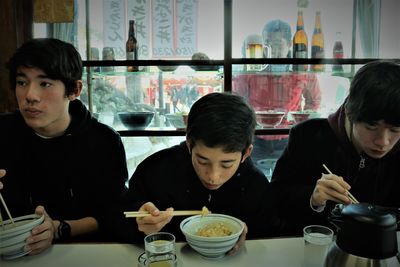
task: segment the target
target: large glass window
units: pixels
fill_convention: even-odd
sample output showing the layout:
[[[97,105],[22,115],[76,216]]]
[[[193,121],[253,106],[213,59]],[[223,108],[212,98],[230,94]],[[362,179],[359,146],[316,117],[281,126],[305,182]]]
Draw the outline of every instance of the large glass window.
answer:
[[[228,42],[230,35],[224,32],[225,0],[75,0],[75,15],[73,23],[34,23],[34,37],[56,37],[72,43],[76,46],[85,62],[85,90],[80,98],[101,121],[124,133],[127,128],[120,120],[118,113],[144,111],[155,113],[147,128],[149,136],[123,137],[131,170],[146,156],[173,143],[184,140],[182,132],[177,131],[177,137],[151,137],[154,130],[171,131],[184,129],[184,116],[196,100],[204,94],[223,91],[227,88],[245,97],[257,112],[258,132],[255,151],[262,151],[266,153],[254,153],[253,158],[262,171],[269,176],[287,141],[287,131],[282,135],[273,135],[269,130],[283,129],[288,130],[293,125],[309,118],[327,117],[342,104],[347,95],[351,78],[361,65],[346,59],[400,58],[400,29],[397,25],[400,0],[232,0],[232,43]],[[304,31],[308,38],[306,58],[327,59],[326,62],[306,64],[296,62],[294,38],[300,10],[302,16]],[[118,61],[127,59],[126,50],[129,22],[135,20],[135,32],[138,43],[138,59],[144,63],[134,72],[128,72],[126,66]],[[274,25],[264,28],[270,22],[280,20],[288,26],[287,36],[274,30]],[[313,39],[318,14],[323,37]],[[224,58],[224,50],[227,46],[231,48],[233,61]],[[192,60],[211,60],[211,65],[191,64]],[[97,60],[115,60],[116,65],[104,64],[96,65]],[[226,73],[226,67],[232,63],[232,73]],[[335,58],[345,60],[336,63]],[[248,63],[253,57],[257,61]]]

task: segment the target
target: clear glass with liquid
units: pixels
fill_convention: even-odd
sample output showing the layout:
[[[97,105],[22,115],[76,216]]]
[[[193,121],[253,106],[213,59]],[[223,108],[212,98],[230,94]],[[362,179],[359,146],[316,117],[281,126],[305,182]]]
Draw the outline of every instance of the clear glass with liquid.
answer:
[[[324,261],[330,246],[333,240],[333,231],[329,228],[324,226],[318,225],[311,225],[303,228],[304,246],[304,255],[303,266],[312,267],[317,267],[323,266]]]
[[[143,257],[139,258],[139,262],[142,261],[142,265],[146,267],[177,267],[177,262],[175,248],[175,238],[172,234],[164,232],[158,232],[146,236],[144,240],[145,244],[145,254]]]

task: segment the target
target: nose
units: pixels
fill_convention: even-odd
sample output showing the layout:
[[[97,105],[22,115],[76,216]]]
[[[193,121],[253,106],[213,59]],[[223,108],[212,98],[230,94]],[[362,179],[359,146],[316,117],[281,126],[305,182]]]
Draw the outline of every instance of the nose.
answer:
[[[380,147],[381,149],[390,144],[390,130],[388,129],[382,129],[382,130],[378,132],[374,140],[374,144]]]
[[[209,183],[212,184],[216,184],[220,176],[220,173],[219,168],[215,167],[210,167],[206,174],[207,174],[207,178]]]
[[[39,93],[39,91],[34,84],[30,84],[26,86],[25,91],[25,99],[27,103],[30,103],[39,102],[40,98]]]

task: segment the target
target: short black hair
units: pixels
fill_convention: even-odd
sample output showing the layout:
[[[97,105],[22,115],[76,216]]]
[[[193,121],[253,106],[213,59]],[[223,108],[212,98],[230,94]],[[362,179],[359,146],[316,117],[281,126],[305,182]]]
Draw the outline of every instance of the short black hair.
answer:
[[[9,71],[9,77],[11,85],[11,89],[15,91],[17,70],[21,65],[30,68],[38,68],[45,72],[48,77],[55,80],[59,80],[64,83],[66,90],[66,96],[72,95],[75,91],[76,85],[76,81],[81,80],[82,76],[83,68],[81,56],[72,44],[53,38],[38,38],[27,41],[18,48],[7,64]]]
[[[361,122],[372,123],[381,120],[394,126],[400,126],[400,64],[388,61],[381,60],[368,63],[359,69],[352,81],[350,86],[349,95],[345,105],[346,109],[346,115],[352,123]]]
[[[211,93],[204,96],[195,102],[191,108],[188,117],[188,123],[186,131],[186,136],[192,149],[197,141],[201,141],[208,147],[221,147],[224,152],[243,152],[252,144],[256,123],[254,110],[249,105],[241,96],[224,93]]]

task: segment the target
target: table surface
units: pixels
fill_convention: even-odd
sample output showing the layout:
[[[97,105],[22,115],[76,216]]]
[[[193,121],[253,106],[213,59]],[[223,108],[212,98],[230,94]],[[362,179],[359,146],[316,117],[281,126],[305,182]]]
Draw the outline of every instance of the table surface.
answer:
[[[274,267],[303,267],[303,253],[304,243],[303,238],[277,238],[273,239],[247,240],[244,247],[236,254],[231,256],[226,256],[222,259],[214,260],[207,259],[203,257],[190,248],[189,244],[182,242],[176,243],[176,250],[178,261],[178,267],[200,267],[215,266],[243,267],[273,266]],[[0,267],[18,266],[41,267],[49,266],[62,267],[108,267],[112,266],[125,267],[134,267],[138,266],[137,260],[139,255],[144,252],[144,247],[139,245],[109,243],[93,244],[64,244],[54,245],[46,251],[38,255],[32,256],[27,256],[17,259],[5,261],[0,259]]]

